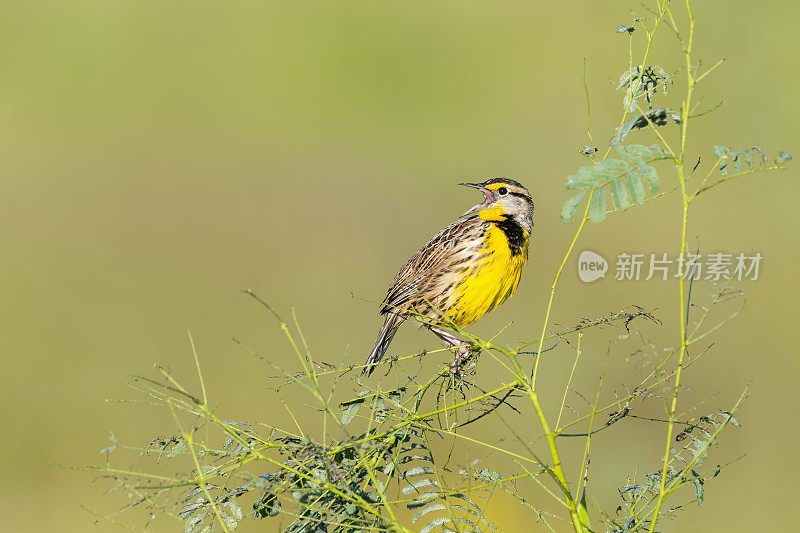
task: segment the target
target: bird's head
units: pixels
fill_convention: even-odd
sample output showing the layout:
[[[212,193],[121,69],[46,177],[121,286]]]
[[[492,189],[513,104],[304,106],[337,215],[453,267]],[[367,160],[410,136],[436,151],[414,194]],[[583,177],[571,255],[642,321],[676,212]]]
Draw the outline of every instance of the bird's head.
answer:
[[[501,221],[511,217],[517,222],[530,234],[533,224],[532,219],[534,207],[530,193],[525,187],[515,180],[504,178],[493,178],[481,183],[461,183],[460,185],[474,188],[480,190],[484,196],[484,201],[470,209],[466,214],[476,213],[483,219],[489,221]]]

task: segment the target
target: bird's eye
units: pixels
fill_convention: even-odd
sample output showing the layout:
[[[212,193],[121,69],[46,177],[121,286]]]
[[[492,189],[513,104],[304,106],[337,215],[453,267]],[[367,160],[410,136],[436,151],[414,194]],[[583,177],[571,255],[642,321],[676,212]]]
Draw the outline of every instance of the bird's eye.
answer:
[[[507,194],[508,191],[506,187],[502,187],[498,189],[498,193],[501,195],[503,195]]]

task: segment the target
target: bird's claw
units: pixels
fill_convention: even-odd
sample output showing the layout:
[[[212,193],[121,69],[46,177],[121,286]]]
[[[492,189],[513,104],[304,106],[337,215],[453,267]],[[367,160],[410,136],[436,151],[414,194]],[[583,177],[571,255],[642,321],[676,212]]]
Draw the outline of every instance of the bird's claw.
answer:
[[[449,374],[455,378],[460,378],[461,376],[462,370],[471,371],[476,367],[477,357],[473,358],[472,356],[478,354],[480,350],[473,345],[461,346],[455,349],[455,356],[453,361],[450,365]],[[465,368],[464,363],[469,363]]]

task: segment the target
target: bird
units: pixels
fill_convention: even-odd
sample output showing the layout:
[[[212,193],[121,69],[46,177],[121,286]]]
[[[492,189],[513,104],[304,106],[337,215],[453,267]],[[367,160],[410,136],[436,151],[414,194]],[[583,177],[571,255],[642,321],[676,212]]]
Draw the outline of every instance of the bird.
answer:
[[[533,224],[534,203],[528,189],[514,179],[493,178],[480,183],[462,183],[458,185],[478,189],[485,198],[436,234],[404,264],[389,286],[379,310],[385,319],[361,374],[369,376],[383,357],[400,326],[408,319],[416,320],[453,348],[459,347],[450,371],[458,375],[460,358],[469,352],[469,345],[444,329],[449,323],[461,327],[471,324],[499,305],[513,294],[519,284],[523,267],[526,263]]]

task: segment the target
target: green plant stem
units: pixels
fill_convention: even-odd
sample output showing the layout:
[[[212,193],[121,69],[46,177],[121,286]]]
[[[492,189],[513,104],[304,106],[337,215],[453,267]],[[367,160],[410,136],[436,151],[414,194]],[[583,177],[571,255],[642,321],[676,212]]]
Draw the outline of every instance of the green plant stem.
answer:
[[[586,204],[586,207],[580,224],[572,239],[568,248],[558,268],[551,288],[541,333],[538,344],[538,352],[533,364],[530,380],[531,389],[535,389],[536,378],[539,364],[541,357],[542,348],[547,330],[550,314],[552,307],[558,282],[561,274],[582,231],[585,224],[588,219],[588,211],[594,191],[590,191]]]
[[[517,359],[516,354],[508,353],[509,358],[514,366],[522,385],[529,397],[539,419],[540,423],[547,438],[548,446],[554,463],[551,469],[552,475],[556,480],[564,496],[570,515],[576,533],[582,533],[584,530],[578,514],[576,502],[569,489],[562,465],[554,434],[550,427],[539,400],[538,395],[531,383],[527,380],[523,370]],[[540,358],[537,356],[536,361]]]
[[[691,99],[695,83],[692,72],[691,61],[694,21],[689,0],[686,0],[686,7],[689,18],[689,35],[688,42],[684,45],[687,79],[687,88],[686,97],[682,105],[681,112],[682,116],[681,127],[680,159],[677,166],[677,173],[681,185],[682,203],[681,236],[678,274],[679,282],[679,310],[680,346],[671,403],[668,413],[668,421],[665,442],[665,449],[658,497],[653,512],[653,516],[649,532],[654,533],[661,505],[667,495],[666,480],[672,441],[672,436],[675,424],[679,390],[687,345],[686,330],[686,321],[685,282],[683,274],[686,249],[686,233],[689,209],[691,199],[687,192],[685,174],[685,150]]]
[[[560,424],[567,397],[579,359],[582,353],[581,344],[583,334],[579,332],[578,337],[576,351],[576,355],[564,392],[555,427],[557,433],[559,432]]]

